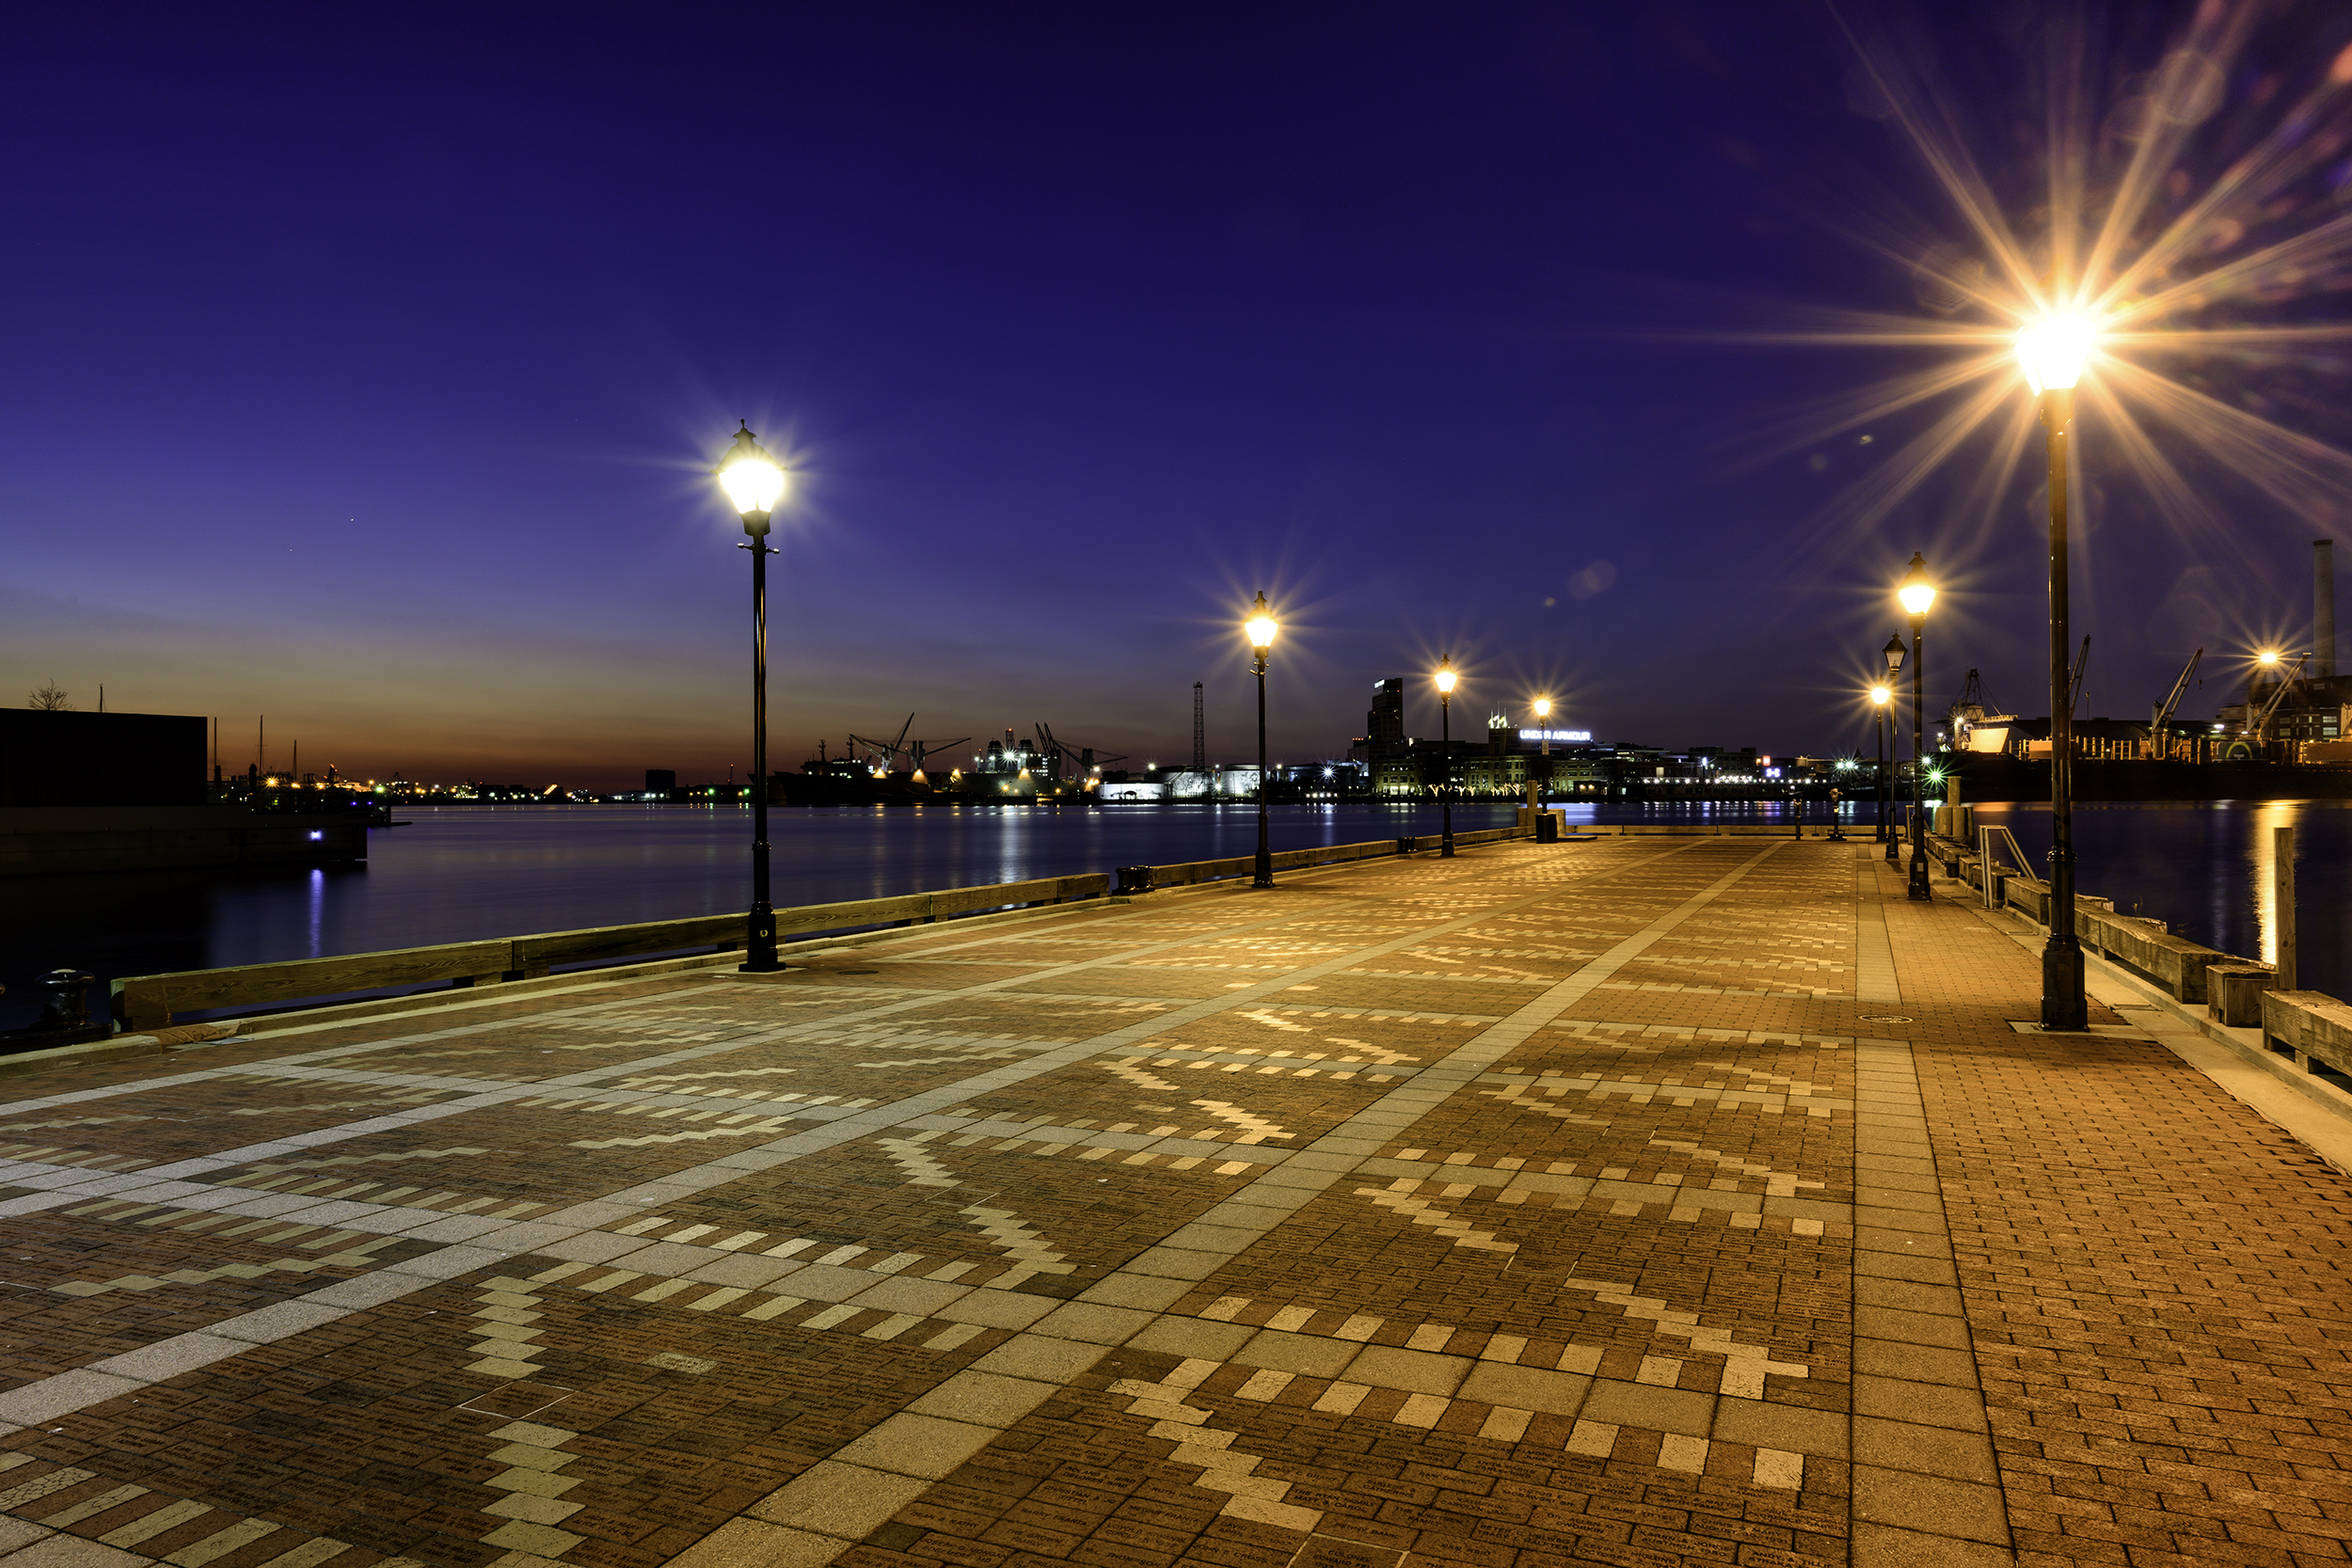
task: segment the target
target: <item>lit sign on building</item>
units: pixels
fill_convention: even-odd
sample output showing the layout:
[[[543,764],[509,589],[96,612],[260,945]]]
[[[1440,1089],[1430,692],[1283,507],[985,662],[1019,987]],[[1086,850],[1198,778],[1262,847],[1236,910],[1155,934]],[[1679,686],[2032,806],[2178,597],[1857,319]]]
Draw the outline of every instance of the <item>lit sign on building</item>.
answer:
[[[1518,731],[1521,740],[1587,742],[1592,739],[1591,732],[1577,730],[1522,730]]]

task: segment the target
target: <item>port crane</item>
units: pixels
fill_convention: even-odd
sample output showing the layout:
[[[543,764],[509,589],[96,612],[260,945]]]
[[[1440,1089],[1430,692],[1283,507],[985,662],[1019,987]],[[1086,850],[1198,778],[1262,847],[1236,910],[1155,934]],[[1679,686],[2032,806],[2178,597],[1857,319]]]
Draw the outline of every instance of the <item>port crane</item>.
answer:
[[[2150,732],[2150,752],[2152,757],[2160,760],[2169,757],[2169,723],[2189,686],[2201,660],[2203,650],[2200,645],[2188,659],[2167,697],[2153,708]]]
[[[908,740],[914,714],[911,712],[895,739],[887,742],[853,736],[849,737],[855,745],[865,748],[885,769],[903,756],[908,759],[911,773],[921,773],[928,754],[969,742],[970,736],[942,741]]]
[[[1075,754],[1082,772],[1114,762],[1127,760],[1125,754],[1100,752],[1091,748],[1083,748],[1057,740],[1048,725],[1036,723],[1035,731],[1041,752],[1050,757]],[[1058,776],[1059,769],[1057,766],[1052,770]]]
[[[2275,713],[2288,692],[2301,678],[2310,655],[2298,655],[2293,671],[2282,675],[2260,710],[2246,726],[2244,733],[2257,746],[2266,746],[2269,738],[2268,727]]]

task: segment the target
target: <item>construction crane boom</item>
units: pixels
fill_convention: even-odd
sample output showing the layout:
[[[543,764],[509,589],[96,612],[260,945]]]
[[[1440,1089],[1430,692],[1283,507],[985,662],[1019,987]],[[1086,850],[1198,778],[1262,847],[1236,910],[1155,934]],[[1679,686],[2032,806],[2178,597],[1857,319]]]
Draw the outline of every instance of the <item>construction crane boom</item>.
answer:
[[[2293,672],[2283,675],[2253,721],[2246,727],[2258,744],[2266,744],[2268,739],[2268,724],[2287,693],[2301,677],[2310,657],[2306,654],[2298,657]]]
[[[1034,729],[1041,750],[1048,754],[1058,752],[1078,758],[1083,766],[1100,767],[1114,762],[1127,760],[1125,754],[1102,752],[1061,741],[1055,736],[1048,725],[1038,723]]]
[[[2073,669],[2069,700],[2070,719],[2079,707],[2079,696],[2085,675],[2091,638],[2087,634],[2084,638]]]
[[[2203,650],[2201,645],[2191,656],[2168,695],[2153,710],[2150,734],[2152,756],[2161,759],[2169,755],[2168,727],[2173,714],[2185,693],[2201,659]]]
[[[895,739],[887,742],[866,737],[852,736],[849,737],[854,744],[868,749],[886,767],[904,757],[910,761],[910,771],[921,772],[927,754],[968,742],[970,736],[939,741],[907,739],[914,715],[911,712]]]

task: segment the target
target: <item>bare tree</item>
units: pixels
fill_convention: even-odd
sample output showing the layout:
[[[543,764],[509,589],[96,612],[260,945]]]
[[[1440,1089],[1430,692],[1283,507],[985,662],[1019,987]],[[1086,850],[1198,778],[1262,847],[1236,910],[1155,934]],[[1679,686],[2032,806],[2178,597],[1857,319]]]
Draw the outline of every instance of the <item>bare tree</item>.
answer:
[[[54,711],[71,710],[73,705],[69,699],[68,693],[53,681],[32,691],[29,695],[29,706],[36,710]]]

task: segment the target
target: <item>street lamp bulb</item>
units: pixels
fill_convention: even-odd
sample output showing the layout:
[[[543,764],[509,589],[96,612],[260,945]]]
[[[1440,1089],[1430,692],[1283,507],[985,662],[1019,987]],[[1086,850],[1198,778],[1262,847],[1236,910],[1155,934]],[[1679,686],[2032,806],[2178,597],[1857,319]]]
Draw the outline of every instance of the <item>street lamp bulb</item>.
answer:
[[[1551,707],[1549,698],[1536,698],[1533,705],[1534,713],[1539,719],[1548,718]]]
[[[2264,649],[2258,655],[2258,662],[2266,666],[2273,666],[2280,662],[2280,656],[2277,650],[2269,649]]]
[[[771,513],[786,489],[787,473],[760,446],[746,425],[737,433],[716,473],[739,513],[747,517]]]
[[[1457,679],[1456,673],[1451,668],[1450,660],[1442,660],[1435,675],[1436,684],[1442,694],[1449,694],[1454,689]]]
[[[2097,328],[2090,318],[2075,312],[2064,312],[2026,325],[2015,337],[2015,351],[2031,388],[2037,396],[2046,390],[2070,389],[2077,385],[2082,370],[2097,341]]]
[[[1907,613],[1915,617],[1921,617],[1927,614],[1938,592],[1929,580],[1923,557],[1915,551],[1906,574],[1899,585],[1899,598]]]
[[[1871,687],[1869,695],[1874,705],[1883,705],[1889,702],[1892,695],[1891,689],[1883,685]]]
[[[1245,629],[1252,646],[1262,651],[1271,647],[1279,627],[1262,590],[1250,608],[1251,613]]]

